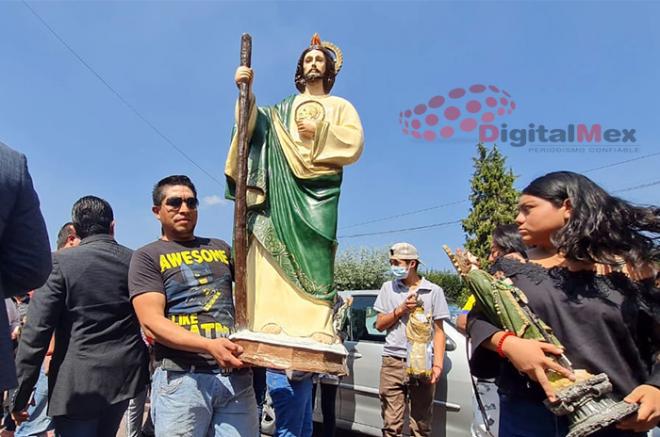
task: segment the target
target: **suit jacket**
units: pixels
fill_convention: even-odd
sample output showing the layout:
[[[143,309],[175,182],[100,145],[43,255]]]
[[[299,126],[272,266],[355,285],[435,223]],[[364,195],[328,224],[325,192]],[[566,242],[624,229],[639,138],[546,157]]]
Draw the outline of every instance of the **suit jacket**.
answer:
[[[63,250],[53,254],[53,271],[43,287],[35,291],[28,310],[27,321],[19,346],[16,360],[19,384],[13,403],[13,410],[23,410],[27,405],[34,386],[53,331],[55,332],[55,348],[49,372],[49,405],[48,412],[50,416],[71,415],[82,417],[98,416],[108,406],[134,397],[145,388],[148,377],[148,361],[146,347],[141,337],[138,321],[129,300],[128,283],[128,272],[132,251],[116,242],[110,235],[103,234],[85,237],[78,247]]]
[[[44,220],[39,207],[39,199],[33,187],[25,156],[17,152],[0,142],[0,302],[0,391],[16,386],[16,377],[4,298],[24,293],[40,286],[45,282],[51,270],[51,258],[48,237]]]

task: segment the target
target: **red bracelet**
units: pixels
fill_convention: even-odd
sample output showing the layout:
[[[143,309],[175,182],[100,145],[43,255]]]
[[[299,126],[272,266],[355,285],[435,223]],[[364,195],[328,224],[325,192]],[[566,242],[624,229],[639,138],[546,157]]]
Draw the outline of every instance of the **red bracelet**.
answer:
[[[506,338],[510,336],[515,336],[515,333],[514,333],[510,331],[505,331],[503,335],[498,342],[497,347],[496,349],[498,354],[503,358],[506,358],[503,351],[503,344]]]

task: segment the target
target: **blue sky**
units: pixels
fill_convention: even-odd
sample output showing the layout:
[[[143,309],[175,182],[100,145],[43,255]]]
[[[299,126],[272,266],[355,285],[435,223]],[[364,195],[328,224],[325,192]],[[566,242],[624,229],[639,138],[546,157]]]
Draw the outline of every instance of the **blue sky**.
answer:
[[[314,32],[343,48],[345,62],[332,93],[349,99],[359,111],[367,140],[361,161],[345,169],[339,220],[340,250],[352,247],[384,247],[401,240],[416,244],[429,267],[449,268],[440,245],[460,246],[465,238],[459,224],[352,238],[346,236],[425,226],[465,218],[469,205],[464,203],[362,225],[356,224],[467,199],[476,139],[473,133],[448,140],[424,141],[402,134],[399,113],[459,87],[482,84],[505,88],[516,102],[516,111],[500,120],[512,128],[523,128],[532,123],[563,129],[570,123],[602,124],[603,128],[635,129],[637,152],[545,152],[499,144],[518,178],[518,188],[546,172],[563,169],[581,171],[660,152],[658,116],[660,32],[655,21],[660,5],[650,2],[350,2],[287,2],[29,2],[30,6],[121,96],[198,164],[222,183],[217,183],[171,147],[73,56],[21,2],[0,2],[0,140],[26,154],[53,242],[59,226],[70,218],[70,207],[77,198],[91,193],[108,199],[115,210],[118,241],[134,249],[158,237],[160,227],[150,212],[150,189],[157,180],[169,174],[188,174],[196,184],[203,202],[197,234],[231,239],[232,204],[224,201],[223,171],[237,92],[232,76],[239,60],[240,33],[253,34],[254,91],[260,104],[272,104],[295,91],[293,80],[296,60]],[[659,154],[591,173],[587,175],[611,191],[658,181]],[[634,202],[660,204],[660,184],[620,193]]]

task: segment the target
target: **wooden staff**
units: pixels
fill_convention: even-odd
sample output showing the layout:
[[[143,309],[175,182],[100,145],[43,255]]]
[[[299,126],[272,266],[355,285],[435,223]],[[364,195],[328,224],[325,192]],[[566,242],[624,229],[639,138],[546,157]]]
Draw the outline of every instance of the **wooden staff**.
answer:
[[[249,83],[239,83],[239,99],[237,131],[238,137],[238,167],[235,191],[234,229],[234,253],[235,287],[234,293],[235,303],[236,330],[247,328],[247,293],[246,270],[248,244],[247,237],[247,204],[246,200],[247,182],[248,144],[247,132],[249,117]],[[250,34],[244,33],[241,38],[241,45],[240,58],[241,66],[251,67],[251,59],[252,42]]]

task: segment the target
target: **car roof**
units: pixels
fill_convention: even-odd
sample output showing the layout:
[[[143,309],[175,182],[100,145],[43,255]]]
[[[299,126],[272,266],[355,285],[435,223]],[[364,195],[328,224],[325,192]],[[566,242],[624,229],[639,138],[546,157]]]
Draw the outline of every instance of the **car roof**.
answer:
[[[375,289],[373,290],[349,290],[339,291],[339,294],[344,297],[347,296],[362,296],[377,295],[380,291]]]

